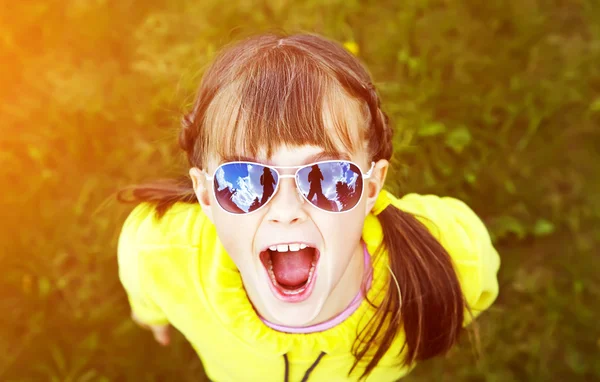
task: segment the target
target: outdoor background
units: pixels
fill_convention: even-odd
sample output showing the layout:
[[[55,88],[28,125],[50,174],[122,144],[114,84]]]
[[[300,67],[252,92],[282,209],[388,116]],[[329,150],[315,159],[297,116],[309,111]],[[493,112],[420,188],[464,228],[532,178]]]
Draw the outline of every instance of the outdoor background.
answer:
[[[479,320],[483,356],[477,361],[466,336],[447,356],[420,364],[405,381],[600,381],[600,273],[598,269],[600,234],[600,5],[597,0],[309,1],[180,0],[116,1],[99,0],[1,1],[0,9],[0,381],[203,381],[202,366],[185,340],[178,332],[171,346],[162,349],[149,333],[131,323],[126,297],[117,277],[116,242],[123,220],[132,207],[115,203],[113,193],[120,187],[148,179],[185,173],[186,169],[175,143],[180,114],[190,103],[202,73],[219,48],[244,36],[272,29],[317,32],[342,43],[368,65],[396,131],[394,167],[388,187],[399,195],[412,191],[462,198],[485,220],[502,258],[500,298]]]

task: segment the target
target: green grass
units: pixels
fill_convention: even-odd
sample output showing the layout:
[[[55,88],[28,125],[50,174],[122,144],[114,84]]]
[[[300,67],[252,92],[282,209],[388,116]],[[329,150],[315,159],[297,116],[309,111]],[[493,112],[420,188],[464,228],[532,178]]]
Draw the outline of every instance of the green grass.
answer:
[[[0,381],[203,381],[202,367],[186,340],[177,332],[171,347],[162,348],[131,322],[125,294],[117,278],[116,239],[130,206],[118,205],[112,197],[117,188],[142,180],[184,173],[185,163],[175,144],[179,115],[189,104],[200,75],[218,48],[241,36],[273,28],[314,31],[342,42],[356,42],[360,58],[368,65],[396,130],[394,161],[389,186],[396,194],[415,192],[457,196],[474,208],[490,229],[502,258],[500,297],[493,307],[480,317],[482,356],[476,359],[466,336],[447,356],[420,364],[406,381],[600,381],[600,275],[596,266],[600,236],[600,49],[600,6],[593,0],[366,2],[341,1],[263,2],[250,7],[244,2],[191,1],[97,2],[33,0],[6,4],[0,14],[0,133],[0,184],[2,188],[0,234]]]

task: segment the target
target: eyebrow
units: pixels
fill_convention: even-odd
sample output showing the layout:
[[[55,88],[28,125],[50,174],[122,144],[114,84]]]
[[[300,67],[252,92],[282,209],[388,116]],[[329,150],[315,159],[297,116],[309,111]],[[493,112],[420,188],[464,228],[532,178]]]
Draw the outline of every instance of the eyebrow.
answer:
[[[315,162],[323,160],[333,160],[337,159],[344,160],[352,160],[348,154],[342,152],[328,151],[321,151],[321,152],[311,155],[304,159],[304,161],[298,165],[304,165]],[[245,161],[258,163],[262,163],[276,167],[270,161],[264,162],[260,161],[256,158],[239,155],[229,155],[222,158],[222,163],[240,161]]]

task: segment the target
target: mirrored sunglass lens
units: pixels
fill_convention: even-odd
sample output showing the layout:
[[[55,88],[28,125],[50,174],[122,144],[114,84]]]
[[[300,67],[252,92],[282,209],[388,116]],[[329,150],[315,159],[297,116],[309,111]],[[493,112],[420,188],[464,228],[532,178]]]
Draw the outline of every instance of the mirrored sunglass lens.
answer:
[[[241,214],[251,212],[261,207],[268,202],[275,190],[278,181],[278,177],[276,172],[270,168],[255,164],[247,163],[229,163],[223,165],[218,168],[214,177],[214,186],[216,198],[220,206],[227,211],[232,213]]]
[[[308,166],[299,170],[297,176],[298,187],[306,198],[315,206],[324,210],[334,212],[343,212],[352,209],[360,200],[363,185],[362,174],[359,168],[350,162],[340,161],[338,162],[325,162]]]

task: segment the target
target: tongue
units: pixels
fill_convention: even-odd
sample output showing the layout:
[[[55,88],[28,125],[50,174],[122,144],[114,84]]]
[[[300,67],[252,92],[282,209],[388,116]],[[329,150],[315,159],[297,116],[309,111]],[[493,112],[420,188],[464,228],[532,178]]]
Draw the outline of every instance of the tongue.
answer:
[[[314,253],[314,249],[310,248],[306,248],[298,251],[278,252],[271,252],[271,258],[273,266],[273,272],[278,283],[283,286],[292,287],[298,287],[305,283],[308,279]]]

